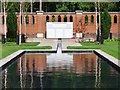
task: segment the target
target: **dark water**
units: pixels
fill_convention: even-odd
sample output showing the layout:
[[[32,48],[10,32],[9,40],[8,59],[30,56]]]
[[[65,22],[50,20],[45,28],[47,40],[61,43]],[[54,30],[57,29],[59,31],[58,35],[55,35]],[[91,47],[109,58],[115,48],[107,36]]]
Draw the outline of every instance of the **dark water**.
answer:
[[[120,86],[120,73],[117,71],[105,61],[98,57],[94,54],[25,54],[17,60],[12,64],[7,67],[6,69],[1,72],[0,77],[0,82],[1,88],[45,88],[119,88]]]

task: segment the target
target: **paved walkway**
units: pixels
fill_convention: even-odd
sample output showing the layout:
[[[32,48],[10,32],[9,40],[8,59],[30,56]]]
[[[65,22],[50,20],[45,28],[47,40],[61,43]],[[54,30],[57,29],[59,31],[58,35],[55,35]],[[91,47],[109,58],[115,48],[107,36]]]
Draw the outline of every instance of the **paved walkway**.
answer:
[[[58,39],[42,39],[41,37],[39,46],[52,46],[53,49],[56,49],[57,47]],[[75,39],[62,39],[62,49],[67,49],[67,46],[81,46],[81,44],[76,42],[75,43]]]
[[[26,42],[40,42],[40,39],[42,38],[28,38],[27,37]]]
[[[77,43],[75,39],[62,39],[62,49],[67,49],[67,46],[83,46],[79,43]]]
[[[57,45],[57,41],[59,40],[55,39],[47,39],[41,38],[40,40],[40,44],[37,46],[52,46],[52,49],[56,49]]]

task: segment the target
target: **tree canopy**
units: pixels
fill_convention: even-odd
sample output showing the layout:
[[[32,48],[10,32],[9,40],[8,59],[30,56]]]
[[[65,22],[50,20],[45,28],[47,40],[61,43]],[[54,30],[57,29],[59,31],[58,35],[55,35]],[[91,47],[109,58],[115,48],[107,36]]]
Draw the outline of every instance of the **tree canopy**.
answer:
[[[74,12],[76,10],[80,10],[90,12],[94,12],[95,10],[95,2],[42,2],[42,10],[46,12]],[[108,11],[120,11],[120,2],[102,2],[100,3],[101,9],[101,11],[103,11],[105,7]],[[6,6],[8,10],[10,7],[14,7],[16,12],[19,12],[19,2],[11,2],[7,3],[7,6]],[[30,2],[23,2],[22,5],[22,7],[24,11],[27,10],[25,11],[30,12],[31,8],[30,7]],[[34,2],[33,5],[33,12],[39,11],[39,2]]]

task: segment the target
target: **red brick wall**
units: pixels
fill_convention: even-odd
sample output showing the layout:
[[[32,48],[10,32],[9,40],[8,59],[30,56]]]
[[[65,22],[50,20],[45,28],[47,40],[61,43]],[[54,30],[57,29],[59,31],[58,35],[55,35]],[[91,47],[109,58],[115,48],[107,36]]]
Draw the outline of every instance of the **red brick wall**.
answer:
[[[119,18],[119,14],[112,14],[111,15],[111,22],[112,20],[111,24],[112,22],[110,32],[113,33],[114,37],[117,37],[118,35],[119,25],[120,23]],[[114,23],[114,16],[116,15],[117,17],[117,23]]]
[[[73,16],[73,32],[77,33],[75,32],[78,32],[76,30],[78,29],[76,29],[80,19],[82,19],[82,23],[84,24],[85,20],[85,15],[89,16],[88,17],[88,23],[85,27],[85,32],[83,32],[87,35],[85,36],[91,36],[91,34],[94,38],[96,31],[96,16],[94,12],[89,13],[87,12],[84,13],[84,12],[80,14],[76,13],[57,13],[57,14],[55,13],[47,14],[43,12],[44,13],[40,13],[34,14],[33,15],[35,18],[35,24],[32,24],[32,14],[28,14],[29,18],[29,24],[26,24],[26,31],[25,30],[24,20],[21,21],[23,21],[22,24],[22,33],[25,33],[26,32],[26,35],[29,37],[36,37],[37,35],[37,33],[43,33],[45,36],[46,28],[46,17],[48,14],[50,23],[52,21],[52,17],[54,14],[55,18],[55,22],[59,21],[58,20],[58,17],[60,14],[61,18],[61,22],[64,22],[64,15],[68,16],[67,17],[67,21],[69,22],[70,20],[70,16]],[[113,33],[113,37],[118,37],[118,32],[120,29],[120,14],[118,13],[110,13],[111,17],[112,24],[111,27],[110,32]],[[94,23],[91,23],[91,15],[95,16],[94,17]],[[114,18],[115,14],[117,17],[117,23],[114,23]],[[18,31],[19,29],[19,16],[17,13],[18,21]],[[4,25],[0,25],[1,28]],[[21,16],[24,18],[24,15]],[[119,36],[120,38],[120,35]]]

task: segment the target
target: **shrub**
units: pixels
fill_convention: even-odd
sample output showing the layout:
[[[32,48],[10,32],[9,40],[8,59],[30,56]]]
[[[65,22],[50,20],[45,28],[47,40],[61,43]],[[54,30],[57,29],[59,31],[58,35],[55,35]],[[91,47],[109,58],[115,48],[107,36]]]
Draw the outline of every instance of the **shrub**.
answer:
[[[108,39],[110,31],[111,25],[111,17],[109,13],[108,14],[108,10],[104,9],[104,11],[101,16],[101,34],[104,39]]]
[[[105,40],[106,42],[115,41],[120,41],[120,38],[113,38],[111,39],[109,38]]]
[[[7,42],[16,42],[16,38],[7,38],[7,40],[6,38]]]
[[[7,17],[6,21],[7,23],[7,29],[8,33],[7,31],[7,37],[10,38],[14,38],[12,39],[16,38],[17,26],[17,17],[15,13],[15,9],[11,7],[8,11],[7,13]]]

